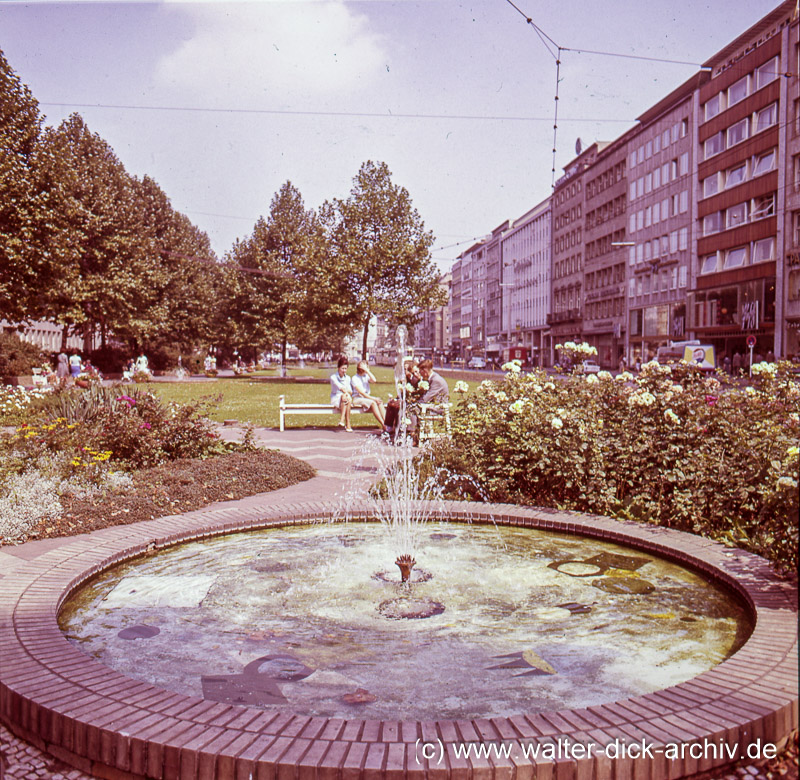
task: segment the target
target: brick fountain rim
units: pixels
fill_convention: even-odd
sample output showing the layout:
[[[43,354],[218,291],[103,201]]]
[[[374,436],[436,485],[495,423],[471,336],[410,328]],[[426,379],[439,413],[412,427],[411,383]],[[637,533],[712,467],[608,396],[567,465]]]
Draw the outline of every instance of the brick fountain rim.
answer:
[[[136,555],[189,540],[334,517],[333,503],[319,502],[275,508],[221,508],[106,529],[67,539],[0,581],[0,717],[17,735],[87,773],[106,778],[274,778],[290,780],[345,780],[414,777],[503,779],[642,777],[656,780],[696,776],[731,762],[708,751],[685,751],[681,757],[669,758],[657,747],[694,743],[782,744],[798,727],[797,640],[797,590],[776,578],[763,558],[682,532],[576,513],[514,506],[450,502],[444,508],[449,520],[515,525],[603,539],[647,551],[699,571],[732,590],[747,604],[754,622],[753,632],[738,652],[714,668],[684,683],[649,694],[587,708],[464,721],[438,720],[434,722],[349,720],[305,716],[285,707],[268,711],[210,701],[172,692],[126,677],[87,656],[65,639],[57,623],[58,610],[71,593],[96,573]],[[652,745],[655,758],[613,758],[603,755],[524,759],[516,748],[508,758],[456,758],[450,746],[456,743],[608,744],[616,741]]]

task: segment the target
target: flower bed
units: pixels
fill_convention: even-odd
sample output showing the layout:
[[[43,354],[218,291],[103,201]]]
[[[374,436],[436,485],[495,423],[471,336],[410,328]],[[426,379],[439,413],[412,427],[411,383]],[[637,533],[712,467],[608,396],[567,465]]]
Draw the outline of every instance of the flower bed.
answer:
[[[762,554],[783,569],[797,564],[798,452],[800,387],[786,365],[755,366],[752,388],[726,384],[724,376],[706,377],[687,364],[671,368],[653,363],[646,364],[637,378],[625,372],[614,379],[607,371],[597,375],[560,377],[553,381],[540,371],[526,375],[510,370],[504,381],[484,381],[475,393],[465,394],[453,415],[453,438],[435,446],[436,463],[471,476],[484,490],[486,499],[569,509],[643,521],[697,533]]]

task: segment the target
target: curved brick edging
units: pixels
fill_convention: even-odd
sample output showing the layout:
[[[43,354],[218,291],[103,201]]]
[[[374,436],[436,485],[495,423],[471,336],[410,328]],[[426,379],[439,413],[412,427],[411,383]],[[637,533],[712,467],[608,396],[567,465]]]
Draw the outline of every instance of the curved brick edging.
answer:
[[[730,762],[706,748],[705,757],[668,759],[657,747],[698,742],[732,745],[780,743],[798,727],[796,616],[796,592],[774,578],[764,559],[687,534],[592,516],[501,505],[449,504],[451,518],[527,526],[597,537],[643,549],[700,570],[735,589],[751,607],[756,621],[752,636],[732,658],[687,682],[655,693],[588,708],[486,719],[435,722],[348,720],[306,716],[284,708],[267,711],[214,702],[174,693],[125,677],[82,653],[65,639],[57,625],[58,610],[70,592],[95,573],[141,552],[197,538],[332,516],[332,504],[316,503],[269,509],[217,509],[113,528],[70,539],[0,581],[0,718],[21,737],[89,773],[108,778],[331,780],[423,778],[488,780],[650,778],[657,780],[692,776]],[[519,743],[559,744],[647,743],[654,757],[614,759],[602,755],[523,759]],[[514,746],[509,757],[458,759],[452,752],[453,743],[500,742]],[[427,742],[431,761],[420,753]]]

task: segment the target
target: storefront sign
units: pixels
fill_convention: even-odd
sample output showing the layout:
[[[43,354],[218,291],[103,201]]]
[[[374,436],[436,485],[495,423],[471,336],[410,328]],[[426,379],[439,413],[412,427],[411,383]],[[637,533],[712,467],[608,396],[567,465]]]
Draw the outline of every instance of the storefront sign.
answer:
[[[741,304],[741,328],[743,331],[752,330],[756,330],[759,326],[758,301],[748,301]]]

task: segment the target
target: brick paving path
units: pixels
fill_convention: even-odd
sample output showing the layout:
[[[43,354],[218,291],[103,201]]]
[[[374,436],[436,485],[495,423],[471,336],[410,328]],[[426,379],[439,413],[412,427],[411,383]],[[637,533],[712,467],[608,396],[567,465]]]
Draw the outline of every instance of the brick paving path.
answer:
[[[305,428],[279,432],[267,429],[256,430],[256,438],[260,445],[280,450],[306,461],[317,469],[317,476],[309,481],[267,494],[225,503],[226,508],[236,507],[246,509],[267,503],[273,508],[299,503],[330,499],[343,493],[355,481],[368,482],[374,479],[375,471],[368,466],[347,471],[353,459],[366,440],[375,438],[370,432],[363,430],[350,434],[336,430]],[[91,780],[92,776],[71,767],[19,739],[0,723],[0,780]],[[772,780],[779,777],[796,777],[797,752],[795,748],[790,751],[788,759],[779,769],[770,771],[755,765],[741,765],[718,774],[704,775],[709,780]],[[43,540],[16,547],[0,548],[0,578],[58,545],[60,540]],[[225,439],[237,439],[241,432],[234,428],[224,428],[221,433]]]

